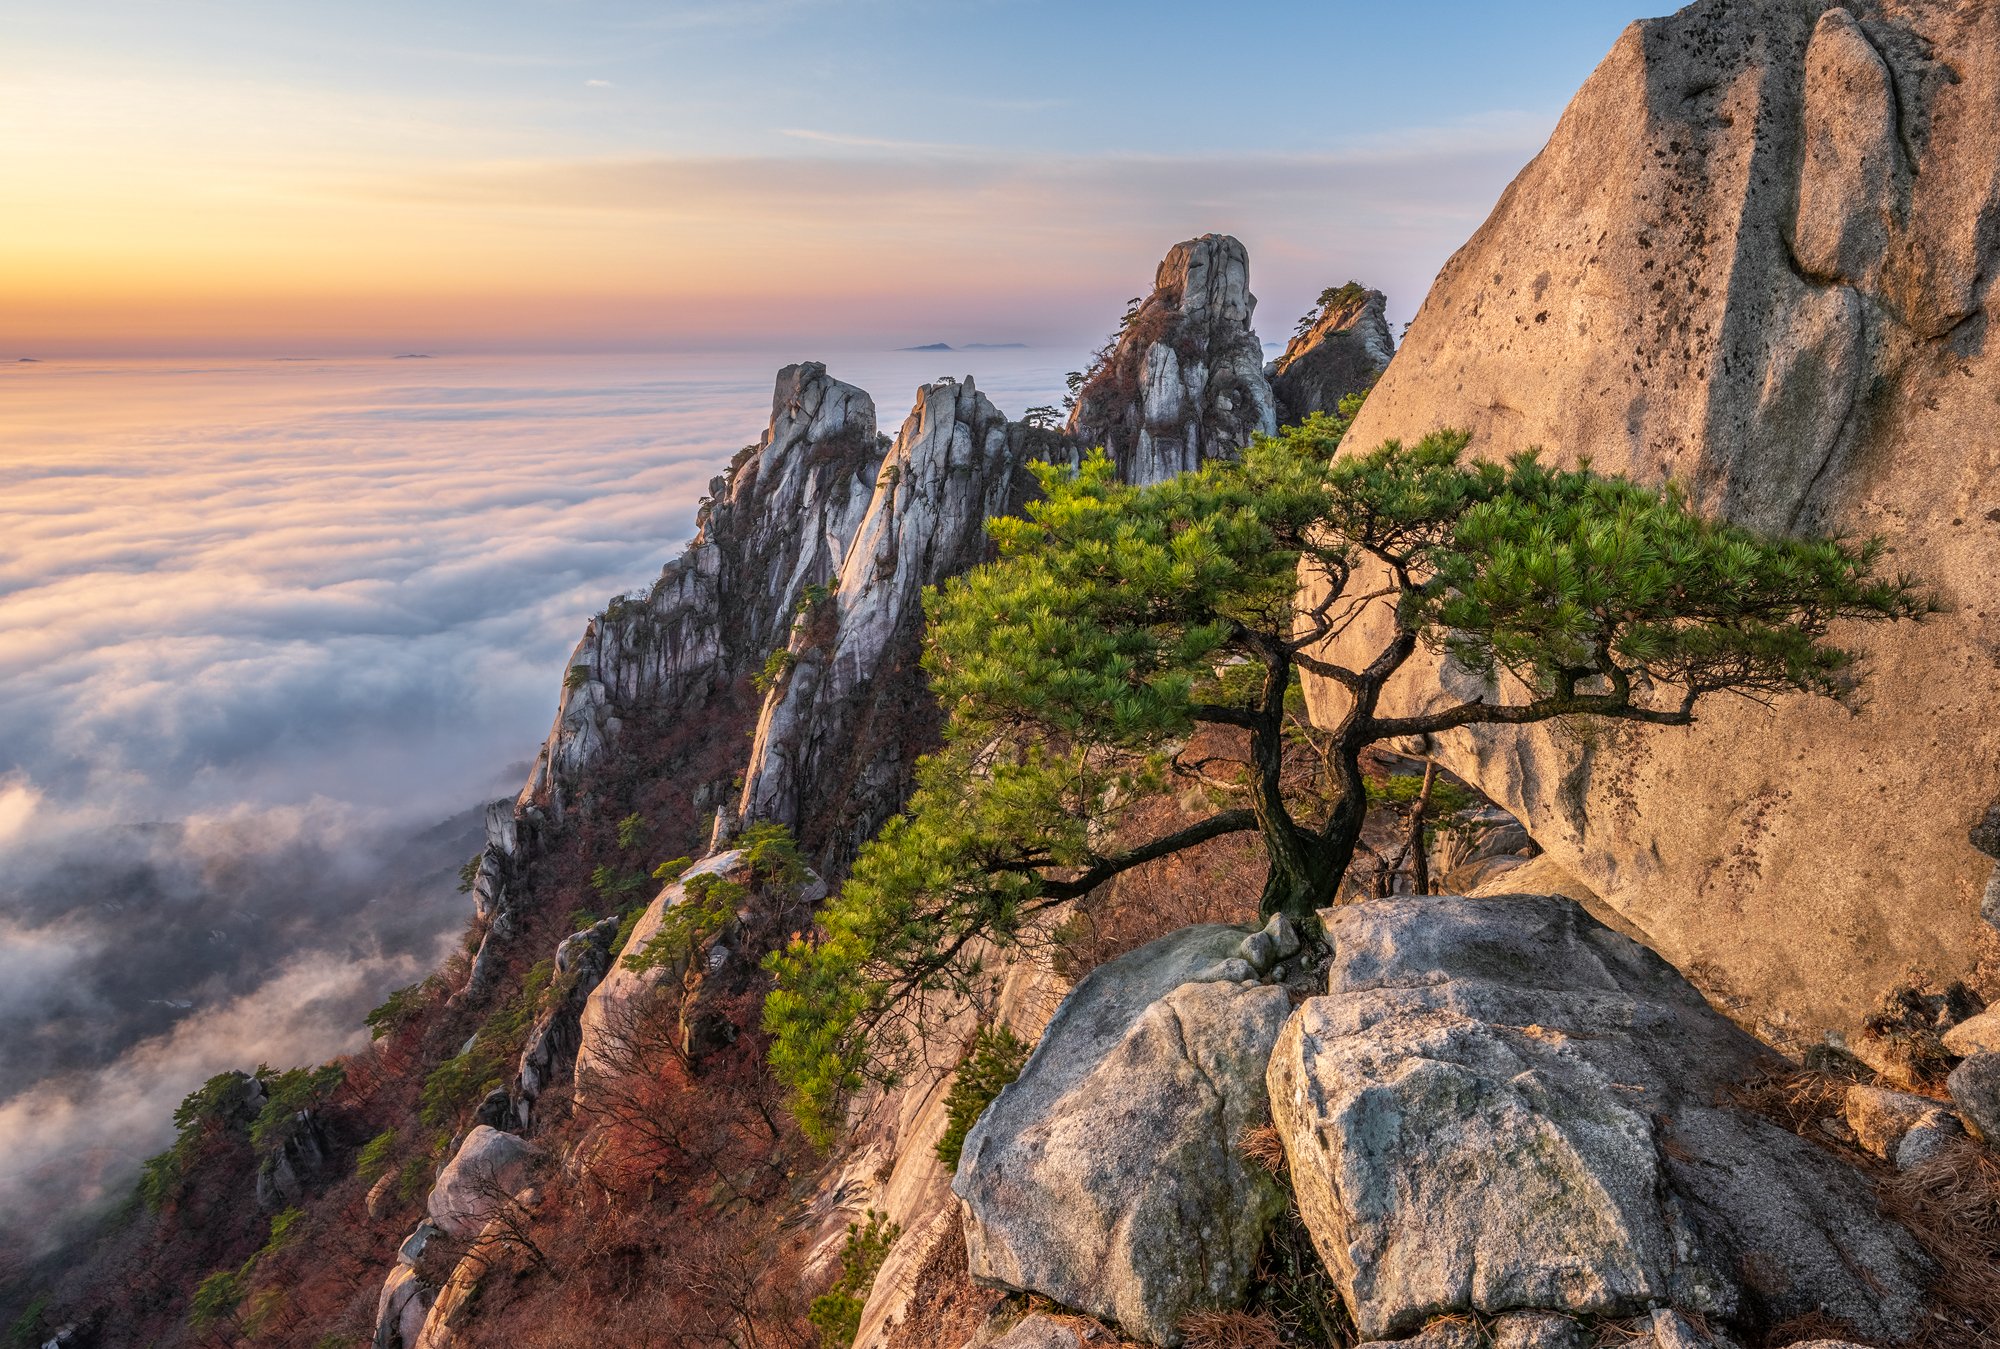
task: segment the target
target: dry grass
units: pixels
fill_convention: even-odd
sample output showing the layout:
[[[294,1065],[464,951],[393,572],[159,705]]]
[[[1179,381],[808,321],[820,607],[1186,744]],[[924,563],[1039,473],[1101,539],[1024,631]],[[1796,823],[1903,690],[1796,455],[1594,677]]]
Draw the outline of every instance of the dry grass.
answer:
[[[1238,1149],[1247,1160],[1275,1177],[1282,1176],[1287,1168],[1287,1159],[1280,1131],[1273,1125],[1268,1124],[1245,1129],[1237,1139]]]
[[[1645,1346],[1656,1343],[1649,1319],[1636,1319],[1625,1321],[1603,1319],[1589,1327],[1595,1349],[1640,1349],[1641,1341]]]
[[[1923,1343],[1943,1349],[1995,1349],[2000,1346],[2000,1163],[1990,1151],[1967,1139],[1950,1147],[1931,1160],[1881,1181],[1879,1189],[1884,1211],[1910,1229],[1942,1271],[1935,1290],[1953,1324],[1939,1327]]]
[[[1833,1144],[1817,1126],[1822,1118],[1843,1118],[1845,1097],[1852,1082],[1827,1072],[1805,1069],[1772,1071],[1736,1087],[1732,1093],[1736,1103],[1823,1147]]]
[[[1189,1313],[1179,1321],[1186,1349],[1278,1349],[1284,1340],[1278,1322],[1269,1314],[1240,1311],[1209,1310]]]
[[[935,1345],[962,1345],[972,1338],[994,1309],[998,1296],[992,1290],[973,1287],[970,1281],[962,1226],[953,1215],[920,1264],[906,1276],[906,1285],[898,1290],[907,1298],[908,1316],[890,1326],[885,1342],[888,1349],[928,1349]]]

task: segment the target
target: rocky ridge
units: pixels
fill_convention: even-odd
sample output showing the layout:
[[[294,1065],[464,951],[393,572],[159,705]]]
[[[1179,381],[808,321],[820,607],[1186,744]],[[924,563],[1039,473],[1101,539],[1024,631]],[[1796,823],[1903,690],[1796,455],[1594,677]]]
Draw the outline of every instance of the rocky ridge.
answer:
[[[712,482],[695,538],[643,596],[620,597],[591,622],[571,656],[553,726],[517,799],[493,805],[473,891],[486,936],[468,983],[483,987],[514,928],[509,898],[611,743],[634,717],[662,726],[703,727],[707,743],[724,743],[723,724],[749,723],[756,743],[739,792],[724,778],[688,784],[693,809],[721,817],[719,841],[740,823],[767,820],[796,829],[821,870],[834,877],[907,793],[909,764],[936,732],[917,679],[922,591],[985,555],[984,520],[1021,500],[1027,458],[1072,458],[1090,445],[1106,444],[1130,481],[1155,482],[1274,429],[1275,402],[1259,362],[1245,248],[1229,236],[1207,235],[1170,249],[1149,295],[1063,438],[1007,418],[968,379],[926,385],[893,444],[878,435],[873,399],[809,361],[778,372],[767,431]],[[769,681],[760,695],[748,685],[760,673]]]
[[[618,599],[590,624],[570,659],[555,722],[520,796],[492,807],[473,889],[483,937],[461,997],[483,995],[498,974],[531,889],[532,866],[591,792],[591,781],[636,728],[700,727],[698,740],[724,744],[751,706],[746,689],[765,684],[740,792],[726,797],[722,780],[682,784],[691,803],[717,816],[709,852],[662,888],[618,942],[615,918],[565,936],[555,952],[552,992],[530,1030],[511,1080],[455,1155],[497,1157],[494,1126],[533,1132],[542,1096],[574,1078],[574,1102],[587,1105],[593,1081],[632,1068],[647,1008],[671,990],[681,997],[679,1053],[693,1065],[706,1049],[700,1004],[708,987],[747,982],[780,929],[750,936],[747,913],[704,940],[699,962],[633,971],[620,958],[645,947],[703,877],[750,884],[745,854],[730,841],[752,824],[784,825],[836,873],[907,794],[909,766],[937,732],[918,674],[923,590],[986,556],[985,521],[1024,499],[1027,458],[1077,452],[1045,431],[1007,419],[969,378],[926,385],[893,443],[878,436],[870,397],[808,362],[779,372],[768,430],[712,483],[697,537],[645,595]],[[809,1272],[834,1260],[846,1221],[879,1203],[896,1222],[920,1223],[945,1210],[949,1178],[929,1152],[942,1125],[942,1073],[863,1104],[858,1121],[878,1121],[877,1162],[838,1167],[826,1180]],[[456,1214],[466,1165],[453,1162],[432,1189],[432,1215],[408,1241],[381,1289],[375,1340],[380,1349],[454,1343],[449,1323],[492,1255],[478,1221],[440,1228],[439,1207]],[[1190,350],[1253,348],[1245,255],[1235,240],[1214,236],[1176,247],[1159,273],[1177,310],[1187,298]],[[1032,1034],[1053,1004],[1041,973],[1026,967],[1009,976],[1008,1019]],[[412,1273],[434,1229],[475,1245],[439,1285]],[[825,886],[808,871],[804,881],[764,900],[762,922],[802,923]],[[1200,444],[1182,447],[1173,472],[1204,457]],[[1261,371],[1252,371],[1255,401],[1272,405]],[[1246,440],[1209,438],[1218,453]],[[574,1160],[589,1168],[587,1139]],[[1210,254],[1228,264],[1212,278]]]
[[[808,606],[790,635],[761,712],[738,810],[741,822],[768,821],[810,836],[835,820],[837,839],[826,848],[837,858],[849,857],[907,797],[909,765],[937,731],[915,667],[921,644],[922,589],[977,564],[987,552],[985,521],[1008,511],[1025,495],[1028,428],[1005,417],[969,379],[925,385],[875,478],[875,492],[823,597]]]

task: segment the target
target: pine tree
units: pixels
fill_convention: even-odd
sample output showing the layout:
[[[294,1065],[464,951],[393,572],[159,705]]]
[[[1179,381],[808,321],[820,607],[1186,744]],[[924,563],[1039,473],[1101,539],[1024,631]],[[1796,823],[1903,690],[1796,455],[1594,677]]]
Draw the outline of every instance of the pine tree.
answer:
[[[926,672],[948,718],[944,748],[920,763],[911,805],[866,847],[816,933],[772,957],[778,983],[765,1008],[775,1067],[792,1088],[803,1120],[820,1131],[870,1068],[893,1063],[927,992],[970,987],[991,947],[1017,939],[1040,915],[1136,866],[1230,833],[1257,830],[1271,862],[1260,906],[1312,931],[1354,856],[1368,803],[1359,757],[1370,744],[1469,726],[1587,718],[1686,726],[1710,694],[1846,696],[1854,686],[1854,654],[1830,638],[1836,621],[1920,618],[1931,606],[1907,579],[1879,577],[1880,543],[1766,536],[1696,515],[1680,490],[1545,465],[1533,451],[1502,465],[1467,460],[1468,436],[1450,431],[1336,458],[1345,420],[1320,416],[1225,461],[1152,487],[1123,486],[1100,451],[1074,469],[1037,465],[1044,498],[990,525],[999,559],[927,593]],[[1191,778],[1223,799],[1205,820],[1134,846],[1112,848],[1125,810],[1142,792]],[[1426,646],[1481,686],[1473,696],[1400,717],[1379,712],[1384,688]],[[1201,726],[1236,728],[1248,755],[1227,779],[1183,756]],[[1309,727],[1300,712],[1302,670],[1342,690],[1344,707],[1331,726]],[[1365,633],[1380,634],[1363,659],[1336,660]]]

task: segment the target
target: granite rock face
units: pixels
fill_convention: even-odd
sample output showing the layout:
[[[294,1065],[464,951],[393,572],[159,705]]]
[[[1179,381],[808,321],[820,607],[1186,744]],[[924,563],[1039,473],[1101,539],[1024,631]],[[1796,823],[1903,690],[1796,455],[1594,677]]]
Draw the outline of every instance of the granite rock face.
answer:
[[[1273,1179],[1243,1159],[1236,1139],[1266,1118],[1265,1065],[1291,1006],[1285,988],[1253,982],[1199,982],[1236,956],[1245,934],[1236,928],[1202,925],[1168,936],[1091,971],[1060,1006],[1018,1079],[1000,1092],[967,1135],[953,1189],[964,1202],[968,1266],[976,1282],[1046,1295],[1059,1303],[1118,1322],[1127,1333],[1161,1345],[1178,1343],[1180,1316],[1191,1309],[1240,1301],[1269,1224],[1284,1206]]]
[[[440,1173],[426,1203],[430,1224],[456,1239],[468,1240],[476,1236],[497,1211],[524,1183],[540,1151],[520,1137],[482,1125],[470,1129],[456,1154]]]
[[[2000,538],[2000,446],[1991,435],[2000,358],[1990,327],[2000,256],[2000,9],[1967,0],[1703,0],[1670,17],[1633,24],[1568,107],[1551,139],[1442,273],[1346,442],[1361,449],[1446,426],[1470,430],[1475,454],[1494,460],[1539,445],[1553,460],[1686,485],[1700,508],[1758,528],[1884,536],[1891,567],[1909,570],[1950,606],[1933,622],[1856,633],[1869,699],[1854,712],[1824,700],[1716,703],[1688,731],[1619,731],[1590,743],[1546,729],[1467,729],[1439,738],[1445,762],[1524,820],[1547,852],[1714,992],[1806,1039],[1823,1029],[1848,1030],[1913,969],[1942,983],[1965,973],[1992,938],[1978,912],[1993,865],[1967,838],[2000,790],[2000,670],[1991,577]],[[1433,694],[1434,666],[1417,666],[1382,704],[1392,715]],[[1316,717],[1336,715],[1342,695],[1309,676]]]
[[[619,598],[588,624],[568,663],[553,726],[518,797],[488,809],[488,840],[473,885],[479,916],[490,923],[468,983],[479,988],[497,968],[496,953],[515,931],[510,896],[539,848],[542,832],[565,819],[573,795],[628,721],[641,717],[666,726],[704,726],[715,741],[726,741],[728,725],[755,723],[747,683],[773,649],[784,646],[807,587],[833,582],[874,495],[877,473],[888,447],[878,435],[873,402],[865,392],[831,377],[820,362],[782,368],[775,381],[770,423],[758,442],[740,453],[698,511],[698,535],[643,595]],[[718,783],[700,785],[689,793],[696,808],[720,805],[729,774]]]
[[[700,710],[720,685],[758,668],[770,650],[783,645],[806,586],[832,581],[869,506],[886,448],[878,437],[874,404],[865,392],[831,377],[819,362],[787,366],[777,376],[769,427],[712,485],[697,536],[682,557],[670,562],[644,598],[614,604],[590,625],[568,664],[572,674],[547,743],[521,799],[560,816],[567,782],[595,761],[627,706],[689,715]]]
[[[1247,249],[1231,236],[1210,234],[1175,245],[1158,267],[1153,290],[1131,312],[1086,379],[1066,427],[1068,437],[1083,448],[1103,446],[1128,482],[1155,483],[1246,446],[1254,434],[1276,430],[1276,402],[1265,374],[1261,343],[1250,325],[1256,302],[1249,289]]]
[[[285,1133],[284,1140],[276,1150],[263,1158],[257,1175],[256,1194],[259,1210],[270,1214],[299,1203],[309,1191],[325,1179],[330,1159],[330,1150],[324,1128],[317,1111],[309,1109],[297,1112]]]
[[[1026,428],[1007,419],[969,378],[925,385],[874,480],[872,496],[831,581],[833,589],[802,613],[785,646],[784,664],[764,702],[739,807],[741,820],[778,822],[796,831],[809,822],[838,822],[840,856],[850,856],[908,796],[909,765],[936,733],[935,715],[919,679],[923,589],[975,565],[987,555],[986,520],[1009,510],[1025,494]]]
[[[587,995],[578,1020],[578,1046],[574,1061],[577,1095],[581,1101],[588,1093],[591,1075],[629,1071],[649,1040],[641,1019],[651,993],[679,975],[664,966],[636,972],[623,964],[623,956],[639,952],[661,928],[668,910],[686,901],[688,883],[708,874],[739,882],[749,879],[745,853],[732,849],[702,859],[660,890],[636,923],[624,948],[610,952],[609,970]]]
[[[1701,1314],[1716,1325],[1760,1332],[1793,1317],[1821,1311],[1886,1344],[1904,1339],[1927,1312],[1928,1264],[1910,1234],[1881,1217],[1864,1178],[1790,1132],[1728,1103],[1730,1087],[1755,1073],[1769,1051],[1722,1018],[1664,961],[1561,898],[1512,895],[1482,899],[1435,896],[1371,901],[1328,912],[1334,954],[1326,995],[1308,1000],[1287,1025],[1270,1062],[1271,1102],[1305,1224],[1365,1338],[1406,1335],[1437,1315],[1537,1310],[1627,1317],[1663,1303]]]
[[[1380,292],[1350,284],[1331,293],[1315,321],[1306,330],[1294,336],[1272,368],[1272,384],[1281,424],[1292,425],[1317,412],[1335,413],[1343,397],[1370,389],[1394,355],[1394,341],[1385,315],[1386,297]]]
[[[519,1061],[512,1101],[513,1118],[523,1132],[533,1124],[533,1105],[544,1091],[572,1073],[582,1041],[582,1015],[591,995],[610,971],[615,953],[610,949],[621,922],[615,914],[566,938],[558,945],[554,960],[553,995],[530,1029]]]

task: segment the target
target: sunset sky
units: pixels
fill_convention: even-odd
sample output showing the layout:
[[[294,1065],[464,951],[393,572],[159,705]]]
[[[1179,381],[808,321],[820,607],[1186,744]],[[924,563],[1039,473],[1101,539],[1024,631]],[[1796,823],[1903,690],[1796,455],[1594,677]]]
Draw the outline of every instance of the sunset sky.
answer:
[[[324,5],[216,0],[81,0],[65,5],[7,4],[0,88],[0,356],[210,351],[605,348],[747,344],[779,334],[884,341],[1072,341],[1103,328],[1169,243],[1208,228],[1236,233],[1250,245],[1265,337],[1281,336],[1318,287],[1354,276],[1391,291],[1393,315],[1408,318],[1432,272],[1477,223],[1633,12],[1607,0],[1216,5],[1031,0],[766,0],[650,4],[577,0],[356,0]]]

